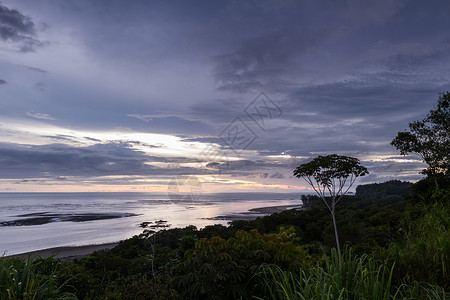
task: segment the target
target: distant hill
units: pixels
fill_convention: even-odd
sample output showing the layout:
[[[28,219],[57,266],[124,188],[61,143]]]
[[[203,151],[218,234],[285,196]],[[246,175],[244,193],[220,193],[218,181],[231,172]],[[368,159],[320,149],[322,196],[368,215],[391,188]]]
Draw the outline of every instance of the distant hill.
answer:
[[[356,191],[356,196],[373,198],[380,198],[388,196],[399,196],[410,193],[411,189],[412,183],[408,182],[404,182],[399,180],[393,180],[382,183],[377,183],[362,185],[357,186]]]

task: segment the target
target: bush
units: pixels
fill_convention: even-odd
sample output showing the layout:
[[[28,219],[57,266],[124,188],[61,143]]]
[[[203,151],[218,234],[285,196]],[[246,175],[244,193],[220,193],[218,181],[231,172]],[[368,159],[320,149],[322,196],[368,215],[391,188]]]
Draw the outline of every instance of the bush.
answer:
[[[385,251],[381,249],[380,256],[387,257],[387,261],[392,262],[396,262],[398,270],[399,281],[403,277],[410,282],[417,280],[440,285],[449,290],[450,286],[450,239],[449,235],[450,227],[450,206],[437,203],[431,206],[420,205],[420,210],[426,212],[423,216],[417,219],[412,219],[406,222],[405,227],[410,229],[404,234],[405,241],[394,243]]]
[[[256,229],[249,232],[241,231],[237,232],[234,238],[226,240],[219,237],[214,237],[210,239],[201,239],[196,242],[195,248],[187,251],[183,263],[178,266],[179,275],[176,281],[183,297],[197,299],[237,299],[241,297],[246,298],[258,293],[258,282],[254,281],[257,270],[261,264],[274,264],[283,269],[289,269],[309,265],[310,257],[304,248],[295,244],[299,239],[295,237],[294,228],[286,229],[282,228],[278,234],[260,234]]]

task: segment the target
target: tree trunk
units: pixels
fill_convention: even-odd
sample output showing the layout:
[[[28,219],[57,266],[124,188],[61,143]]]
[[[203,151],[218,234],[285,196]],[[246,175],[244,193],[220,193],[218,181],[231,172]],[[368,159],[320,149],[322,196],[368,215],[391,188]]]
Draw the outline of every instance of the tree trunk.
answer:
[[[332,206],[332,211],[331,211],[334,228],[335,235],[337,248],[339,260],[339,265],[341,265],[341,256],[340,245],[338,235],[337,226],[335,216],[335,204],[333,199]]]

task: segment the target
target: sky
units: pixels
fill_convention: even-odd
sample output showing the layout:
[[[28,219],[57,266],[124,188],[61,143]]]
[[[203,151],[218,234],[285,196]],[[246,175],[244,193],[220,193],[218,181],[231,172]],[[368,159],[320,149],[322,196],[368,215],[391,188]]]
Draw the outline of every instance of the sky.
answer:
[[[112,191],[167,192],[176,179],[193,178],[204,192],[309,192],[308,184],[291,175],[295,167],[319,155],[336,154],[358,157],[371,174],[358,179],[357,185],[394,179],[414,181],[423,177],[418,173],[425,167],[419,156],[402,156],[390,143],[397,133],[408,128],[408,123],[423,118],[436,105],[439,93],[450,89],[450,1],[339,0],[303,1],[234,1],[0,0],[0,192],[89,192]]]

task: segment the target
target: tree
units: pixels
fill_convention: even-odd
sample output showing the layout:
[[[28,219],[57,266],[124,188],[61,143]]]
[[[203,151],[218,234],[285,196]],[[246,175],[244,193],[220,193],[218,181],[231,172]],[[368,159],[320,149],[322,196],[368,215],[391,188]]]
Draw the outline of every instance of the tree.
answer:
[[[392,140],[391,144],[399,150],[402,155],[406,155],[410,153],[418,153],[429,167],[421,172],[434,178],[436,187],[438,187],[438,182],[437,177],[440,176],[450,177],[450,165],[449,161],[450,151],[450,92],[440,94],[437,106],[434,110],[431,110],[424,120],[415,121],[409,124],[410,131],[399,132],[397,136]]]
[[[340,247],[336,222],[335,213],[335,207],[342,198],[349,190],[358,177],[368,174],[368,170],[364,166],[360,165],[360,161],[356,158],[332,154],[325,156],[319,156],[311,161],[297,167],[294,171],[294,176],[304,179],[315,191],[327,206],[332,216],[337,248],[339,255],[339,262],[341,263]]]

